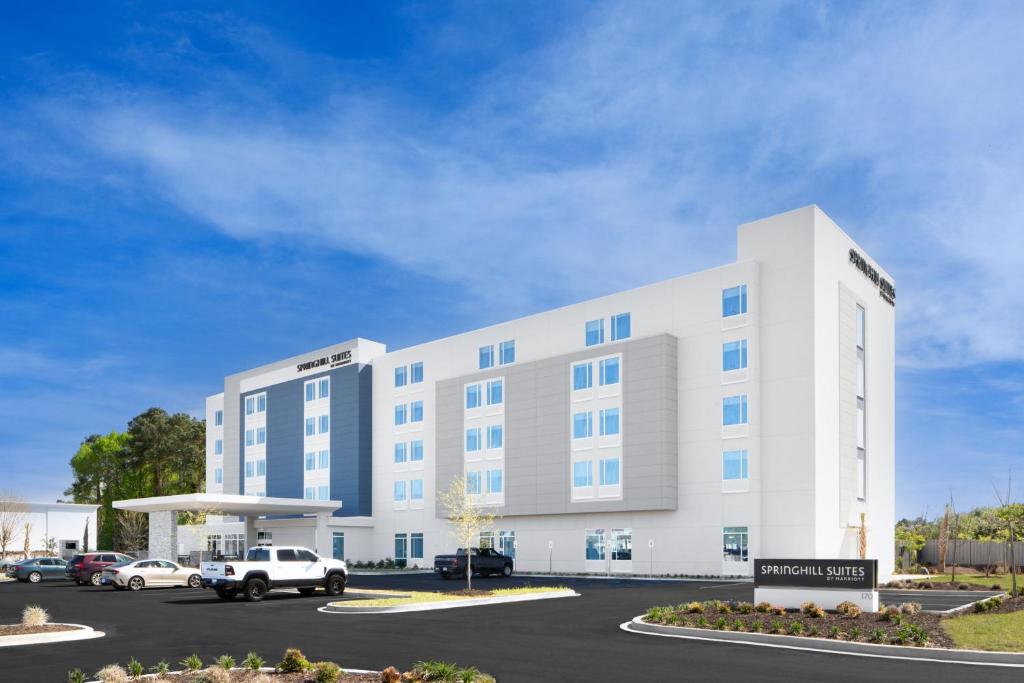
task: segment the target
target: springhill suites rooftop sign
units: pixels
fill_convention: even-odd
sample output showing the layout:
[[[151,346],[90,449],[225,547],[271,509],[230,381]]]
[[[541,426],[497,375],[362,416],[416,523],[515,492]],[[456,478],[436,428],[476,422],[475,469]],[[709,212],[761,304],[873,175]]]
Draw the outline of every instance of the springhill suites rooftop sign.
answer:
[[[886,279],[880,276],[877,270],[862,256],[854,249],[849,249],[849,261],[879,288],[879,294],[881,298],[894,307],[896,294],[894,286]]]

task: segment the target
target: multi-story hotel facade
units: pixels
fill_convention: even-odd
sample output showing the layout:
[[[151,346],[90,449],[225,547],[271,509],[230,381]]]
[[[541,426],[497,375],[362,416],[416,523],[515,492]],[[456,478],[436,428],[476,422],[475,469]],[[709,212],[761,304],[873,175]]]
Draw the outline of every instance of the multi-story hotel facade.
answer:
[[[519,571],[702,575],[750,575],[756,557],[817,558],[877,558],[883,577],[893,569],[894,483],[894,279],[817,207],[812,206],[739,226],[737,260],[730,264],[395,351],[359,338],[226,377],[223,392],[207,398],[207,492],[339,503],[325,524],[310,517],[260,518],[248,525],[228,521],[210,526],[209,544],[229,554],[254,543],[301,543],[352,561],[395,558],[420,567],[456,546],[436,494],[461,476],[475,499],[499,517],[480,541],[514,555]]]

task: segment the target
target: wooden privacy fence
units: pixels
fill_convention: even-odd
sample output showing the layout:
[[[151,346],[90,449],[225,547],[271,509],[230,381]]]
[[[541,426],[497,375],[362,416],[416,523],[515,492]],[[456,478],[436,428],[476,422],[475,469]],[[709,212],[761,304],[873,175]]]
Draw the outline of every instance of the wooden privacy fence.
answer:
[[[946,555],[946,564],[951,565],[954,561],[959,566],[975,566],[979,567],[995,565],[1010,567],[1010,557],[1009,544],[991,541],[957,540],[954,558],[954,545],[951,540],[948,544]],[[939,562],[938,540],[928,540],[919,554],[920,563],[936,566]],[[1014,542],[1014,560],[1018,566],[1024,565],[1024,542]]]

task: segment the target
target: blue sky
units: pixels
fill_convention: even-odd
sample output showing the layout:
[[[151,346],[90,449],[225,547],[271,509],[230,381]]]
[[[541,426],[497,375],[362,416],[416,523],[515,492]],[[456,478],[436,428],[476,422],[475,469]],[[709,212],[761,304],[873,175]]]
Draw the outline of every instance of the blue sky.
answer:
[[[36,499],[54,499],[70,481],[66,463],[84,435],[116,429],[150,405],[196,413],[227,373],[358,335],[399,347],[733,260],[736,224],[811,203],[818,203],[896,277],[898,290],[897,515],[935,512],[953,489],[959,506],[993,503],[991,485],[1024,464],[1024,270],[1024,168],[1022,3],[874,3],[247,3],[234,6],[101,2],[43,11],[25,3],[4,8],[0,39],[0,485]]]

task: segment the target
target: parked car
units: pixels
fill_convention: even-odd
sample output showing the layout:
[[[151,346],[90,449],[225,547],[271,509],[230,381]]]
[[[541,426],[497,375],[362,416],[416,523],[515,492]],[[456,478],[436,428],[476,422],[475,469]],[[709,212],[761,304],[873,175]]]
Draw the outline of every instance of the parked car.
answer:
[[[282,546],[267,547],[259,546],[248,549],[244,561],[218,562],[201,562],[202,584],[204,588],[214,588],[221,599],[232,600],[241,592],[248,601],[260,601],[270,589],[278,587],[296,587],[301,595],[312,595],[318,587],[323,587],[328,595],[337,596],[343,594],[347,580],[347,567],[344,561],[320,557],[308,549],[300,547]]]
[[[201,588],[201,575],[197,569],[179,565],[168,560],[150,559],[115,564],[105,567],[102,571],[101,584],[110,585],[115,589],[136,591],[146,587],[174,586],[179,587],[184,586],[195,588]]]
[[[494,574],[501,574],[507,578],[513,574],[513,560],[510,556],[504,555],[491,548],[470,548],[471,554],[467,559],[466,549],[460,547],[454,555],[439,555],[434,558],[434,571],[446,580],[457,576],[462,577],[466,576],[467,567],[471,567],[473,573],[483,576]]]
[[[102,571],[105,567],[118,563],[129,563],[135,559],[121,553],[105,551],[74,555],[69,561],[66,567],[66,576],[80,585],[90,584],[97,586],[101,585]]]
[[[23,560],[10,566],[7,571],[7,575],[20,581],[34,583],[50,579],[66,579],[65,569],[68,562],[60,558],[54,557],[40,557]]]

